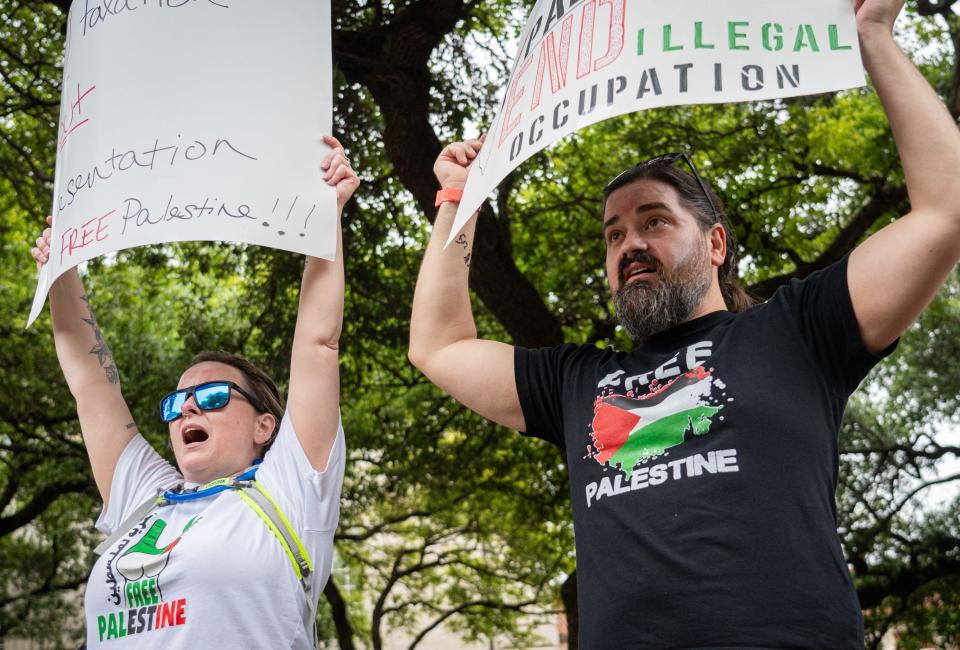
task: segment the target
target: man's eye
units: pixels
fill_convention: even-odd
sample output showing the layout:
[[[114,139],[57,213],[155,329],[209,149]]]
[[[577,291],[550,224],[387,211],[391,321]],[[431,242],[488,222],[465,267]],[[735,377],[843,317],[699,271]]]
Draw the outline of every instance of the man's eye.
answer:
[[[608,234],[608,243],[614,243],[618,241],[622,238],[622,233],[615,231]]]
[[[663,218],[655,217],[648,220],[647,224],[647,228],[652,228],[661,226],[667,223]]]

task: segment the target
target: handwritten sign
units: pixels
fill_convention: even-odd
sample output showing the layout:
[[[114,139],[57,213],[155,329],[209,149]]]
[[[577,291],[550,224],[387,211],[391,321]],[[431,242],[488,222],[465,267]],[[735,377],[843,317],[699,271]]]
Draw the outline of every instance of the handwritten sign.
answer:
[[[538,0],[527,22],[502,104],[480,154],[471,169],[448,244],[495,187],[514,167],[569,133],[611,117],[653,107],[769,99],[818,93],[865,85],[854,14],[851,0],[686,0],[682,3],[652,0]]]
[[[41,312],[50,284],[63,272],[93,257],[135,246],[185,240],[223,240],[256,244],[332,259],[336,249],[336,191],[323,182],[319,167],[327,148],[321,138],[332,130],[332,86],[329,0],[273,0],[261,3],[238,0],[157,0],[153,2],[74,0],[69,17],[57,147],[50,260],[41,272],[28,324]]]

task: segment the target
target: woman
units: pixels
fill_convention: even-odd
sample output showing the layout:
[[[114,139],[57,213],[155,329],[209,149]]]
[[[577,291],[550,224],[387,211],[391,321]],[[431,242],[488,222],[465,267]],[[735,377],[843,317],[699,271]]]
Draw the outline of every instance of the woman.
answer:
[[[329,576],[345,459],[344,440],[339,418],[338,339],[342,323],[344,273],[339,230],[336,261],[306,258],[292,352],[287,409],[270,377],[244,359],[224,353],[199,354],[182,375],[176,389],[161,401],[161,419],[166,422],[179,471],[161,458],[140,435],[121,393],[117,369],[93,316],[76,268],[61,276],[50,290],[50,304],[57,355],[74,398],[95,481],[105,504],[96,527],[106,534],[117,532],[95,564],[88,581],[85,600],[88,647],[187,648],[209,647],[312,648],[317,601]],[[325,182],[336,187],[338,216],[359,183],[338,140],[329,136],[324,139],[332,148],[321,164]],[[51,230],[47,228],[31,252],[39,267],[49,260]]]

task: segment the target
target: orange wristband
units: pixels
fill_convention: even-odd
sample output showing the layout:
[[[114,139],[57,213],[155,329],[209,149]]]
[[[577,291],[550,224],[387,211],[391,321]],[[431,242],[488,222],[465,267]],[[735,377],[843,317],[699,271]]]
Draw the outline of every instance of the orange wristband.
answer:
[[[435,207],[439,208],[443,202],[452,202],[459,203],[464,192],[463,188],[443,188],[436,193]]]

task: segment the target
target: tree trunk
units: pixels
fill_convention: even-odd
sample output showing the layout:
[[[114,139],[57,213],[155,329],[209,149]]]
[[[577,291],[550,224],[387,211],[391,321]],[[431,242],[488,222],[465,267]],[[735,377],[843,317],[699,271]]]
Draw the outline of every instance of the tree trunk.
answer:
[[[331,608],[332,616],[336,630],[338,645],[341,650],[355,650],[355,646],[353,641],[354,633],[349,619],[345,601],[335,583],[333,576],[331,575],[325,587],[323,592]]]
[[[461,0],[421,0],[406,7],[392,16],[390,22],[351,32],[334,31],[334,58],[348,80],[365,86],[373,96],[384,119],[383,145],[399,180],[411,193],[426,216],[432,221],[436,212],[432,202],[438,187],[432,171],[433,164],[442,147],[430,119],[431,93],[434,83],[429,67],[429,57],[439,43],[467,13],[467,5]],[[480,213],[471,263],[470,286],[493,316],[501,323],[517,345],[532,347],[558,345],[564,340],[560,323],[534,286],[514,264],[509,226],[505,219],[499,219],[487,205]]]

